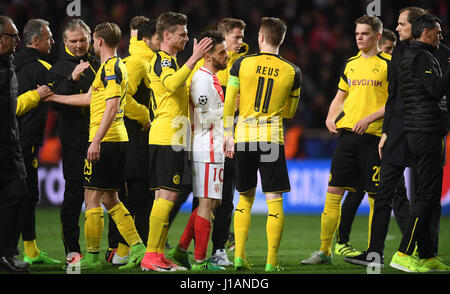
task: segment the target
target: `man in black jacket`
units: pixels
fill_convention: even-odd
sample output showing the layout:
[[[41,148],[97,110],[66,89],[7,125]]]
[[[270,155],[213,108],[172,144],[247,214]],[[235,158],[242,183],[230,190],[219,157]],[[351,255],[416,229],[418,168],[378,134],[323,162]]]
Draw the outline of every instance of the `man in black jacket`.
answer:
[[[400,270],[417,272],[433,270],[450,270],[450,267],[446,266],[437,258],[433,249],[433,243],[430,231],[430,223],[434,209],[439,206],[442,189],[443,165],[445,152],[444,137],[448,131],[448,115],[445,95],[449,86],[449,70],[442,75],[439,63],[432,54],[439,46],[442,37],[440,23],[436,17],[427,14],[419,17],[412,23],[412,35],[415,39],[404,52],[398,73],[399,93],[404,105],[404,127],[407,145],[417,172],[415,200],[412,205],[409,221],[398,250],[393,256],[390,266]],[[417,241],[419,250],[419,257],[425,262],[419,263],[412,255],[414,248],[415,241]]]
[[[59,127],[59,135],[62,146],[62,160],[65,183],[64,199],[61,206],[60,215],[63,242],[68,263],[77,262],[81,256],[79,241],[80,230],[79,225],[79,217],[84,199],[83,174],[84,160],[88,146],[89,128],[89,108],[65,105],[54,103],[53,108],[58,111]],[[49,72],[49,78],[53,83],[53,93],[67,95],[83,93],[87,93],[95,77],[96,72],[99,67],[99,63],[94,54],[90,54],[90,28],[80,19],[72,19],[66,25],[63,32],[63,42],[59,59],[53,66]]]
[[[35,212],[36,206],[39,200],[38,177],[37,169],[38,165],[38,154],[40,146],[43,144],[47,114],[47,105],[41,102],[37,107],[19,118],[20,130],[20,143],[24,158],[27,175],[26,182],[28,191],[24,206],[24,221],[22,231],[22,238],[24,242],[24,260],[30,264],[41,263],[53,264],[61,262],[48,257],[45,252],[41,252],[37,247],[36,242],[36,235]],[[50,84],[47,78],[47,74],[51,66],[46,60],[54,43],[48,22],[41,19],[31,19],[25,26],[23,32],[24,43],[26,47],[21,50],[17,55],[15,61],[17,78],[19,83],[19,87],[18,91],[19,95],[36,88],[39,85],[45,85]]]
[[[21,218],[20,210],[26,195],[26,186],[25,181],[26,175],[26,171],[22,154],[19,142],[19,129],[16,114],[17,95],[18,87],[17,80],[12,62],[15,49],[19,40],[18,32],[12,20],[5,16],[0,16],[0,163],[2,167],[0,171],[0,270],[5,270],[15,272],[28,272],[28,263],[18,263],[19,261],[13,258],[13,249],[17,245],[12,243],[18,238]]]

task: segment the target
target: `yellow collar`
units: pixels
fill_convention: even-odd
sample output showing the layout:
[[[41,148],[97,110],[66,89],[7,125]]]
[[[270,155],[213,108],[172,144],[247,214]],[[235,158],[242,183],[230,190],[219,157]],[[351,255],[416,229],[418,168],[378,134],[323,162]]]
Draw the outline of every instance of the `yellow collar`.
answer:
[[[70,55],[71,56],[76,57],[68,48],[65,44],[65,49],[66,53]]]
[[[237,53],[233,51],[228,51],[229,59],[229,63],[233,63],[240,57],[248,53],[249,49],[249,45],[245,43],[242,43],[240,51]]]
[[[154,53],[147,45],[144,41],[140,40],[137,40],[137,37],[135,36],[130,39],[129,51],[130,55],[142,55],[148,57],[153,57]]]

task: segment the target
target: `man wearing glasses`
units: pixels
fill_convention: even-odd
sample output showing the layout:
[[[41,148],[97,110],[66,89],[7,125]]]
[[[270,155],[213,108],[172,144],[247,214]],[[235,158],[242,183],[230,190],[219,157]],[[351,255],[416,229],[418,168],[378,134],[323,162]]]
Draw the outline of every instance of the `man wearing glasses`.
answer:
[[[15,49],[19,40],[16,27],[11,19],[5,16],[0,16],[0,126],[0,163],[2,167],[0,170],[0,271],[6,270],[12,272],[28,272],[29,269],[28,264],[17,260],[13,256],[12,248],[15,248],[14,240],[18,240],[19,230],[19,224],[21,217],[19,212],[26,194],[26,189],[25,180],[26,174],[24,162],[19,143],[19,131],[16,113],[18,85],[12,62]]]

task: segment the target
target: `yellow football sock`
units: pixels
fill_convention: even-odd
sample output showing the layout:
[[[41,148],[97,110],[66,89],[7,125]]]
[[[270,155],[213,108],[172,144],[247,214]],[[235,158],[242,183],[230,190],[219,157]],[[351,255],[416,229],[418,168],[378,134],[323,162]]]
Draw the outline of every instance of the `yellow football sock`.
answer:
[[[267,264],[270,264],[274,266],[278,264],[277,258],[277,254],[280,244],[283,230],[284,226],[284,215],[282,202],[283,200],[284,199],[280,198],[275,199],[266,201],[268,206],[268,214],[266,226],[267,237],[268,243],[268,247]]]
[[[158,250],[156,251],[160,254],[164,254],[166,241],[167,240],[169,225],[168,227],[168,222],[167,225],[165,225],[161,239],[158,245]]]
[[[86,247],[86,251],[92,253],[96,252],[100,252],[100,246],[103,229],[104,226],[103,209],[102,207],[97,207],[85,211],[85,233]]]
[[[174,203],[168,200],[164,199],[160,197],[154,202],[150,216],[149,221],[149,231],[147,245],[147,252],[158,252],[158,250],[160,243],[164,238],[165,231],[168,227],[168,223],[169,215],[174,205]]]
[[[321,234],[320,232],[321,245],[320,250],[327,255],[331,255],[331,247],[334,234],[338,225],[340,221],[341,207],[341,201],[343,196],[327,192],[326,197],[325,204],[323,212],[321,216]]]
[[[374,205],[375,199],[369,195],[368,198],[370,208],[368,222],[368,249],[370,245],[371,235],[371,230],[373,217],[374,209]]]
[[[31,257],[29,258],[34,258],[38,257],[40,252],[36,244],[36,239],[29,241],[24,241],[24,249],[26,256]]]
[[[117,250],[116,254],[120,257],[124,257],[129,255],[129,249],[128,245],[124,244],[120,242],[119,241]]]
[[[134,245],[142,242],[142,241],[136,229],[133,218],[129,212],[125,207],[122,202],[120,202],[108,211],[115,223],[119,232],[130,247]]]
[[[246,259],[245,245],[247,240],[249,228],[250,228],[251,215],[251,211],[255,197],[249,197],[240,195],[239,201],[237,207],[235,208],[234,219],[235,246],[235,258],[239,257],[243,259]]]

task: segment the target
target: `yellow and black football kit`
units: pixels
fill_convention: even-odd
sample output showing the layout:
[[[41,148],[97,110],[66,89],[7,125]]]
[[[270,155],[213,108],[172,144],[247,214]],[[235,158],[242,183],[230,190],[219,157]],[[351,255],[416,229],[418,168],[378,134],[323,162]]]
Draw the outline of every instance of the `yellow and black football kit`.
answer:
[[[369,219],[369,241],[374,202],[380,177],[380,159],[378,153],[378,145],[382,130],[383,118],[371,123],[365,133],[361,136],[351,131],[354,125],[365,117],[380,110],[385,104],[388,96],[388,76],[391,56],[382,52],[367,58],[363,57],[360,51],[356,56],[349,58],[346,63],[338,85],[339,90],[346,92],[347,96],[344,102],[343,110],[336,120],[336,125],[340,132],[338,142],[332,159],[328,186],[343,188],[350,191],[367,191],[370,206]],[[321,218],[321,245],[320,250],[327,255],[331,255],[331,246],[334,234],[340,220],[342,195],[327,192],[323,212]]]
[[[89,141],[91,142],[95,135],[101,122],[104,113],[106,108],[106,100],[114,98],[119,98],[120,100],[119,108],[114,121],[102,140],[102,142],[121,142],[128,141],[127,132],[123,121],[126,93],[127,89],[128,77],[127,69],[119,57],[113,56],[101,65],[92,84],[92,94],[90,106],[90,126]]]
[[[368,58],[362,57],[360,51],[356,56],[349,58],[346,63],[338,85],[339,89],[348,93],[347,97],[344,102],[343,111],[338,117],[336,124],[341,131],[331,165],[329,186],[342,187],[352,191],[361,189],[370,194],[375,194],[379,183],[380,161],[378,153],[378,142],[381,135],[383,118],[371,123],[364,135],[357,135],[351,131],[354,125],[363,118],[379,110],[385,105],[388,95],[388,75],[391,56],[382,52]]]
[[[135,37],[130,38],[130,56],[126,57],[123,61],[125,64],[129,74],[129,76],[126,99],[125,116],[138,122],[143,125],[149,122],[150,118],[148,106],[151,93],[149,93],[150,89],[150,83],[148,78],[148,74],[150,66],[150,62],[154,56],[154,52],[150,49],[144,41],[139,40]]]
[[[361,51],[357,55],[348,59],[339,81],[338,88],[349,94],[345,100],[343,110],[336,123],[337,128],[351,130],[355,124],[363,118],[379,110],[385,105],[388,95],[388,73],[391,56],[383,52],[368,58],[361,57]],[[370,124],[365,133],[381,136],[383,118]]]
[[[90,142],[93,139],[102,119],[106,106],[107,99],[120,99],[119,109],[111,126],[101,142],[100,155],[100,160],[93,163],[85,160],[84,173],[85,177],[84,186],[89,189],[108,190],[117,191],[121,189],[123,185],[124,168],[126,157],[126,148],[128,137],[124,122],[124,114],[125,100],[128,82],[128,73],[124,63],[118,57],[113,56],[100,66],[95,79],[92,84],[91,111]],[[86,210],[85,217],[86,215],[85,228],[87,258],[98,259],[104,223],[103,218],[103,207],[95,207]],[[130,213],[123,203],[121,201],[108,210],[111,219],[116,223],[118,231],[125,241],[130,247],[141,244],[142,241],[137,231],[132,217]]]
[[[89,142],[92,142],[98,129],[106,109],[106,102],[110,99],[120,99],[119,109],[110,127],[101,142],[100,156],[100,160],[94,163],[90,162],[86,159],[84,169],[84,186],[91,189],[110,190],[120,190],[123,180],[126,144],[128,137],[123,118],[128,79],[127,69],[119,57],[113,56],[101,65],[92,84],[92,94],[90,108],[90,125]]]
[[[126,152],[125,179],[127,180],[128,185],[134,185],[137,181],[128,181],[131,178],[146,181],[143,187],[147,187],[148,177],[148,140],[149,131],[143,131],[142,127],[148,123],[153,117],[149,110],[150,101],[153,94],[151,90],[148,75],[150,68],[150,63],[154,55],[154,53],[145,42],[134,37],[130,38],[130,45],[129,50],[131,55],[124,60],[129,76],[126,99],[124,120],[129,139]]]
[[[156,190],[162,189],[180,192],[181,188],[182,178],[184,170],[185,149],[191,141],[187,138],[190,127],[188,116],[188,107],[189,103],[187,94],[186,81],[192,71],[185,65],[179,68],[175,57],[163,51],[156,51],[150,65],[149,79],[153,95],[151,105],[154,116],[149,135],[149,190]],[[164,245],[166,241],[169,224],[169,215],[175,203],[160,197],[154,202],[150,215],[146,257],[158,253],[164,252]]]
[[[186,81],[191,71],[186,65],[179,68],[175,57],[163,51],[157,51],[151,62],[151,66],[149,74],[150,85],[154,94],[151,103],[155,117],[152,123],[152,127],[150,131],[149,140],[149,145],[177,145],[186,146],[187,142],[186,137],[189,126],[185,124],[188,117],[188,98],[187,94]]]
[[[232,130],[236,98],[238,91],[240,95],[239,112],[235,133],[235,158],[237,166],[236,171],[236,182],[237,190],[241,192],[247,191],[256,187],[256,171],[259,165],[263,188],[263,192],[282,192],[289,191],[290,187],[284,154],[283,117],[292,117],[297,107],[301,88],[301,73],[298,67],[277,55],[262,52],[258,54],[244,56],[238,59],[233,65],[230,71],[230,77],[228,82],[224,108],[224,126],[226,135],[232,134]],[[251,156],[245,153],[254,150],[267,156]],[[265,148],[260,145],[268,143],[274,148]],[[255,143],[256,149],[252,149],[251,144]],[[251,158],[256,158],[256,161],[248,162]],[[269,149],[273,156],[266,154]],[[265,162],[260,166],[260,160]],[[261,158],[266,157],[266,161]]]
[[[262,189],[264,193],[281,193],[290,191],[290,185],[284,153],[283,118],[291,118],[295,113],[300,95],[301,81],[301,73],[298,67],[277,55],[262,52],[262,53],[241,57],[233,64],[228,81],[224,109],[224,124],[226,136],[231,136],[233,128],[235,107],[235,101],[239,91],[239,113],[235,129],[235,151],[234,155],[236,170],[236,188],[241,194],[234,215],[234,226],[236,246],[235,253],[235,258],[246,259],[245,244],[247,240],[254,197],[243,194],[256,188],[257,182],[257,171],[259,170],[261,177]],[[268,244],[267,259],[267,265],[278,265],[277,254],[284,225],[284,218],[282,197],[268,200],[267,236]]]
[[[235,102],[238,90],[240,92],[239,115],[235,132],[235,142],[270,142],[284,144],[283,127],[283,117],[292,117],[295,112],[299,100],[301,84],[301,73],[298,67],[277,55],[266,53],[261,53],[242,57],[236,61],[230,71],[230,77],[228,82],[224,108],[224,126],[226,134],[230,134],[233,120],[228,119],[234,115]]]
[[[187,136],[190,126],[188,115],[188,105],[189,103],[187,94],[186,81],[192,71],[185,65],[179,68],[175,57],[163,51],[156,51],[154,57],[151,62],[149,75],[150,85],[153,92],[151,106],[154,113],[154,117],[149,135],[149,170],[150,174],[149,183],[149,189],[166,189],[179,191],[184,168],[184,157],[185,149],[190,143]]]

